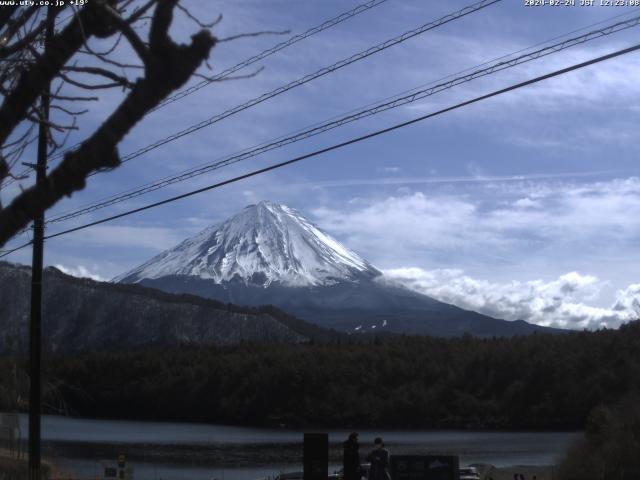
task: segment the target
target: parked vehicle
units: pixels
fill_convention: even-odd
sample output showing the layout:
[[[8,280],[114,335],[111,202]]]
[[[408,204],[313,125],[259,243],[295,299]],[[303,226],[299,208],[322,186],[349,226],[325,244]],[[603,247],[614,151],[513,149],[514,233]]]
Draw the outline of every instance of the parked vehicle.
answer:
[[[476,468],[471,466],[467,466],[469,467],[461,467],[459,470],[459,480],[480,480],[480,476]]]

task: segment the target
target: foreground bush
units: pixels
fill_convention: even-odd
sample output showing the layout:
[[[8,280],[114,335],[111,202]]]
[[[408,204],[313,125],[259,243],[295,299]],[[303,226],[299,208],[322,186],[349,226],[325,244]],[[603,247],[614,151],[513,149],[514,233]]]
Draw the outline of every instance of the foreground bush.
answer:
[[[613,408],[603,407],[598,407],[593,410],[589,417],[584,437],[578,440],[569,450],[559,469],[561,480],[640,480],[640,395],[636,394],[627,396]]]

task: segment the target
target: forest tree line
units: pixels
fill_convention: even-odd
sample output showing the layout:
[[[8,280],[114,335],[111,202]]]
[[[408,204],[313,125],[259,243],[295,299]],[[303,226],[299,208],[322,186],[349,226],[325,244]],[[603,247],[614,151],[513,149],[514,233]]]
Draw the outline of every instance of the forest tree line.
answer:
[[[583,429],[590,411],[601,405],[611,405],[630,393],[640,391],[640,322],[633,322],[617,330],[491,339],[479,339],[468,336],[452,339],[406,336],[383,336],[366,339],[342,337],[321,343],[315,342],[298,345],[263,345],[246,343],[231,347],[185,347],[114,353],[89,353],[76,356],[48,356],[45,360],[46,411],[87,417],[187,421],[268,426],[284,424],[288,426],[509,429]],[[27,386],[26,360],[20,357],[0,357],[0,411],[23,409]]]

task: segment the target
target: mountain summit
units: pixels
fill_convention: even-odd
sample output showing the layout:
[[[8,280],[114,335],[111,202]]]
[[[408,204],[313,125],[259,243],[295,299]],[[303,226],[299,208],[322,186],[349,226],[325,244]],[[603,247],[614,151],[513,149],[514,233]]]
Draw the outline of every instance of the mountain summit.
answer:
[[[172,275],[183,275],[212,280],[217,283],[238,282],[266,287],[275,284],[283,286],[308,286],[329,285],[337,282],[372,278],[382,274],[376,268],[317,227],[298,212],[288,206],[264,200],[256,205],[250,205],[234,216],[218,224],[210,226],[198,234],[163,252],[144,264],[114,279],[115,282],[137,283],[144,279],[156,279]]]
[[[265,201],[247,207],[232,217],[203,231],[153,258],[144,264],[114,279],[117,283],[135,283],[173,293],[187,293],[245,306],[274,305],[293,315],[321,326],[349,332],[381,331],[451,337],[468,333],[480,336],[509,336],[549,330],[523,322],[510,322],[496,319],[447,304],[400,286],[388,284],[379,270],[321,230],[294,209],[278,203]]]

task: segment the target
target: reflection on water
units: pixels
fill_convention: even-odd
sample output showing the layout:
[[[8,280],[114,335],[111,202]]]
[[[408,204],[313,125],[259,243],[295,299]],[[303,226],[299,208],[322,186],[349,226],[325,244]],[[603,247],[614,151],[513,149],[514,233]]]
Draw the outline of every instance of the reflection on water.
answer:
[[[283,471],[300,470],[302,430],[251,428],[200,424],[95,420],[45,416],[42,425],[42,435],[48,456],[65,471],[86,478],[96,478],[119,453],[127,454],[127,464],[135,468],[135,479],[236,480],[251,480],[277,475]],[[362,453],[368,449],[374,437],[382,436],[393,453],[443,453],[460,455],[462,464],[487,463],[498,466],[519,465],[547,465],[554,464],[576,434],[569,432],[487,432],[462,431],[361,431]],[[340,444],[350,432],[345,430],[329,432],[333,468],[337,469],[340,462]],[[22,431],[27,432],[27,417],[21,416]]]

